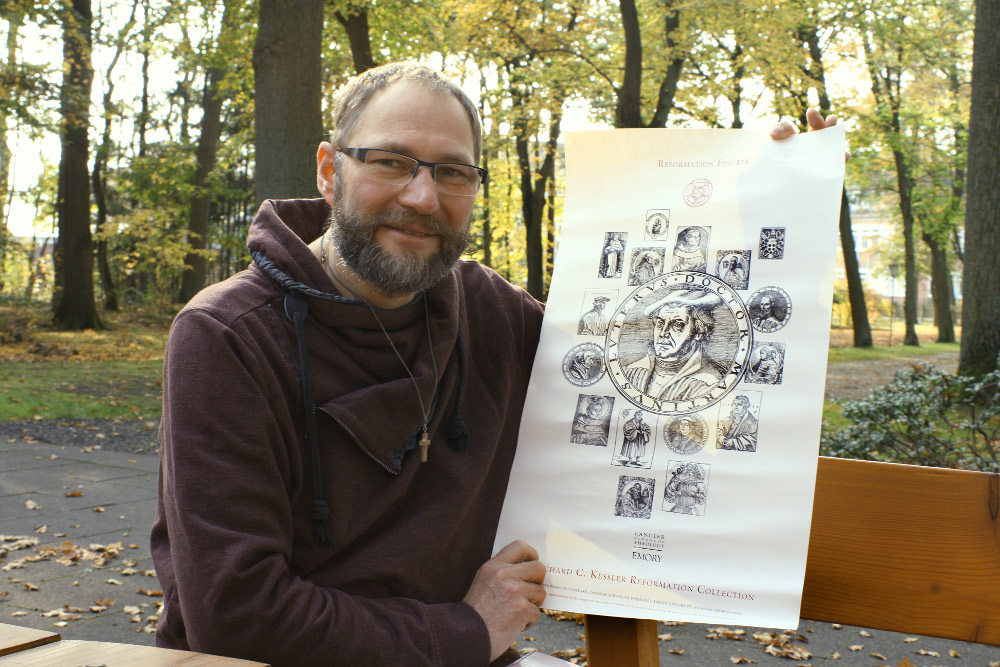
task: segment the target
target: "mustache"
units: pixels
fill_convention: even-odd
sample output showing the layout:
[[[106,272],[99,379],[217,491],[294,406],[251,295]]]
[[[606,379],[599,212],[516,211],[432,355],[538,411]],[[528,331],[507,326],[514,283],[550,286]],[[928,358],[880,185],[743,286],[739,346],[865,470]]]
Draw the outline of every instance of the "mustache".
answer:
[[[373,238],[378,227],[383,226],[394,227],[429,233],[448,238],[456,235],[450,226],[443,220],[435,216],[416,213],[402,210],[398,211],[382,211],[375,214],[371,217],[370,233]]]

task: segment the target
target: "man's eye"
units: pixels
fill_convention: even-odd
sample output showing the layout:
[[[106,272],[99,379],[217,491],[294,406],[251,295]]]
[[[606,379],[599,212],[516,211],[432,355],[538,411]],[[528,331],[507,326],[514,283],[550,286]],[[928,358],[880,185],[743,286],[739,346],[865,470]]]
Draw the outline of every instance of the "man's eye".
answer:
[[[669,328],[673,331],[678,332],[683,331],[685,325],[684,321],[680,320],[675,320],[669,323]]]
[[[409,165],[408,165],[401,159],[389,157],[381,157],[368,163],[381,168],[399,170],[408,170]]]

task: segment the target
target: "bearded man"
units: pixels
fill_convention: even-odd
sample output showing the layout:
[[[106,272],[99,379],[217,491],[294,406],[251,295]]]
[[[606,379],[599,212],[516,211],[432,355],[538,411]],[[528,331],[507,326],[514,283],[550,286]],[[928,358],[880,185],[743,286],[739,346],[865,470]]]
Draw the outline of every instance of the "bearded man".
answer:
[[[254,263],[248,270],[203,291],[175,318],[166,352],[160,495],[151,548],[165,594],[157,636],[158,646],[250,659],[275,665],[505,665],[518,657],[510,645],[539,617],[544,569],[532,547],[517,541],[490,557],[542,317],[540,303],[475,261],[460,261],[477,192],[489,175],[478,166],[482,127],[474,103],[444,76],[419,64],[397,63],[367,71],[348,84],[334,101],[334,133],[317,150],[317,183],[322,199],[263,202],[247,240]]]

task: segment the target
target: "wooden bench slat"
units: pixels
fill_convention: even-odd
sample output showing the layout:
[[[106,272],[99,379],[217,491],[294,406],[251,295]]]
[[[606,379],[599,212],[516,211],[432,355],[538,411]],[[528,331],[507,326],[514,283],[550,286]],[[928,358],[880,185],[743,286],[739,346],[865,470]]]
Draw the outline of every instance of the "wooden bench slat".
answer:
[[[117,667],[127,665],[140,665],[150,667],[268,667],[262,663],[184,651],[157,648],[145,646],[80,640],[63,640],[0,658],[0,666],[13,665],[20,667],[65,667],[69,665],[101,664],[107,667]]]
[[[874,462],[820,458],[801,613],[803,618],[973,642],[1000,645],[1000,478],[998,474]]]
[[[0,623],[0,657],[60,640],[60,634],[52,632]]]

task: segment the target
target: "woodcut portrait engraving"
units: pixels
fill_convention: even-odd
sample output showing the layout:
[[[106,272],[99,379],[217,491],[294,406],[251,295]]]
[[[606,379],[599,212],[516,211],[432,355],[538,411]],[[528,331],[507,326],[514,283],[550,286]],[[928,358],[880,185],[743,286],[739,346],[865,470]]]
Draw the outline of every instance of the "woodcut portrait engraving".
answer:
[[[602,278],[620,278],[622,274],[622,265],[624,262],[624,254],[628,234],[624,232],[606,232],[600,260],[599,276]]]
[[[744,380],[748,383],[776,385],[781,384],[785,359],[785,343],[768,342],[766,343],[755,343],[749,361],[749,365]]]
[[[710,235],[710,227],[684,227],[679,230],[672,256],[672,271],[707,271],[706,253]]]
[[[619,479],[619,483],[614,514],[616,516],[632,518],[650,519],[654,497],[655,479],[623,475]]]
[[[575,346],[565,355],[562,366],[563,375],[566,380],[575,386],[588,386],[596,383],[603,377],[605,370],[603,355],[603,349],[595,343],[584,343]]]
[[[618,445],[612,456],[612,465],[625,467],[650,468],[655,444],[653,429],[648,422],[649,415],[640,410],[632,409],[621,410],[619,418],[621,425],[619,431],[620,436]]]
[[[646,283],[624,300],[612,317],[606,344],[606,362],[609,376],[624,397],[638,407],[659,414],[685,413],[697,411],[716,403],[734,387],[743,373],[752,342],[749,317],[741,300],[731,287],[714,276],[691,272],[673,272]]]
[[[755,330],[764,333],[770,333],[778,330],[785,326],[790,319],[792,309],[790,297],[783,289],[773,286],[769,286],[757,290],[752,294],[747,305],[751,318],[752,325]]]
[[[609,290],[589,290],[585,290],[583,307],[584,311],[580,318],[577,334],[581,335],[606,336],[611,312],[616,304],[617,292]]]
[[[747,290],[749,281],[751,250],[722,250],[717,252],[716,273],[721,279],[735,289],[740,290]]]
[[[581,394],[578,398],[577,408],[571,429],[570,441],[575,444],[607,447],[612,413],[614,402],[614,397]]]
[[[668,465],[666,483],[664,489],[663,503],[662,510],[674,513],[700,516],[704,515],[707,501],[710,465],[690,462],[670,461]]]
[[[735,394],[721,404],[717,436],[717,448],[727,450],[755,452],[757,448],[757,434],[759,411],[759,392],[755,392],[757,399],[756,406],[749,395],[742,393]]]
[[[642,247],[633,249],[630,265],[628,285],[637,286],[649,281],[663,273],[665,249],[661,248]]]
[[[700,414],[693,413],[667,419],[664,428],[664,440],[668,448],[676,454],[685,455],[695,454],[703,449],[708,439],[709,428],[706,421]]]
[[[645,234],[645,240],[650,241],[662,241],[666,239],[669,227],[670,209],[652,209],[647,211],[646,215]]]

